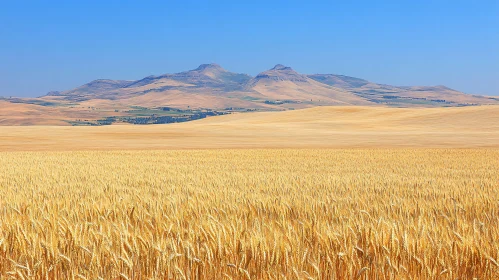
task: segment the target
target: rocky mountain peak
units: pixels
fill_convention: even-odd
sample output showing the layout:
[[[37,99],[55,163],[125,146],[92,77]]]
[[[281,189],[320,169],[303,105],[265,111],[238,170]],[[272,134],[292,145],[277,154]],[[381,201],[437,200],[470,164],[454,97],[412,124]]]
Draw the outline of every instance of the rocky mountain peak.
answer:
[[[278,64],[274,66],[275,67],[270,70],[290,70],[294,71],[293,70],[291,67],[287,67],[287,66],[280,64]]]
[[[303,82],[308,82],[308,78],[306,76],[294,71],[291,67],[285,66],[281,64],[278,64],[271,69],[261,73],[256,76],[254,80],[253,84],[257,81],[263,80],[272,81],[282,81]]]
[[[213,63],[209,63],[211,64],[202,64],[197,68],[193,70],[195,71],[199,71],[214,70],[221,71],[225,72],[226,70],[222,68],[219,64]]]

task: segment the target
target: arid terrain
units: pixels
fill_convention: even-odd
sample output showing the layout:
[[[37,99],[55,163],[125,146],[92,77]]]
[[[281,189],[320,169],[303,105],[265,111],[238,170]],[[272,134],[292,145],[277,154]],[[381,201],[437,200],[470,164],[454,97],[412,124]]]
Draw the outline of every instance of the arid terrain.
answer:
[[[361,106],[328,106],[289,111],[237,113],[181,123],[152,125],[62,126],[0,126],[0,279],[366,279],[495,279],[499,277],[499,203],[499,105],[447,108],[400,108]]]
[[[261,112],[243,113],[212,117],[200,120],[173,124],[141,126],[135,125],[89,126],[74,127],[66,126],[0,126],[0,151],[24,150],[82,150],[169,149],[240,148],[341,148],[364,147],[431,147],[452,148],[499,147],[499,106],[480,106],[449,108],[412,108],[354,107],[341,107],[333,106],[281,112]]]
[[[302,74],[289,67],[280,64],[255,76],[231,72],[216,64],[202,64],[198,68],[180,73],[151,76],[134,81],[99,79],[76,88],[60,92],[54,91],[38,98],[0,98],[0,125],[52,125],[95,126],[126,123],[137,124],[154,124],[182,122],[224,114],[259,111],[279,111],[309,108],[319,106],[361,106],[414,108],[423,107],[455,107],[485,105],[499,105],[499,98],[467,94],[442,86],[395,86],[375,83],[366,80],[342,75],[328,74]]]

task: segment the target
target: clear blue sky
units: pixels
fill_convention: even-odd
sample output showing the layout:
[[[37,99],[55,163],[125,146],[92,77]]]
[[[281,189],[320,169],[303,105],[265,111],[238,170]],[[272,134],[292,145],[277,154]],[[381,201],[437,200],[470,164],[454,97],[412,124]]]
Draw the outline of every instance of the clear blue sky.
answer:
[[[216,62],[231,71],[248,73],[254,75],[279,63],[287,65],[302,73],[332,73],[349,75],[377,82],[398,85],[445,85],[469,93],[499,95],[499,0],[461,0],[325,1],[150,1],[146,0],[126,1],[57,1],[51,0],[27,1],[1,1],[0,10],[0,96],[38,96],[52,90],[66,90],[99,78],[122,79],[137,79],[147,76],[193,69],[202,63]]]

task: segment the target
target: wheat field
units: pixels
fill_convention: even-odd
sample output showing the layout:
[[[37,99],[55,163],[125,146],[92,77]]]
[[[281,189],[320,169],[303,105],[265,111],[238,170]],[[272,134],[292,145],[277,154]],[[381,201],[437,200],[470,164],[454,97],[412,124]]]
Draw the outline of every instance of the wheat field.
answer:
[[[233,114],[208,118],[189,122],[161,125],[138,126],[134,125],[117,125],[92,127],[36,126],[1,126],[2,120],[0,115],[0,151],[43,151],[92,150],[146,150],[187,149],[294,148],[411,148],[415,147],[430,148],[499,148],[499,106],[476,106],[453,108],[395,108],[358,106],[356,107],[317,107],[308,109],[278,112],[262,112]]]
[[[17,152],[0,152],[0,279],[475,279],[499,279],[499,149],[249,149],[240,150]]]

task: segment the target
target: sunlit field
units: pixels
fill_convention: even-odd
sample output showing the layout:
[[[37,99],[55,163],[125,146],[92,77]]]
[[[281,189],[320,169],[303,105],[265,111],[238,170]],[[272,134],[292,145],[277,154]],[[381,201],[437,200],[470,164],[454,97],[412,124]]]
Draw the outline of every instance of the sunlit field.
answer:
[[[380,149],[254,150],[241,150],[129,151],[84,152],[0,152],[0,279],[474,279],[499,279],[499,149]]]

